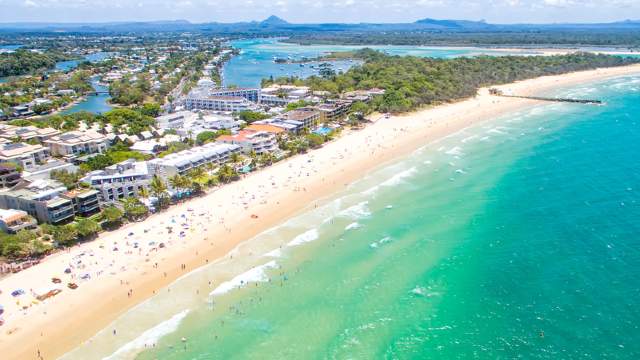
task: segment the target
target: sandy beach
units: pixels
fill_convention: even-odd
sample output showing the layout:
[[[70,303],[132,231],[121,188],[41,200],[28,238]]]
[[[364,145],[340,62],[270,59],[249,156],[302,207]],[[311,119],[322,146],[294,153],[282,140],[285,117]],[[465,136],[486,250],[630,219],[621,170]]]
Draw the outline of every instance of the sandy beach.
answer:
[[[470,126],[540,103],[532,100],[491,96],[485,88],[475,98],[388,118],[374,116],[374,123],[362,130],[350,132],[320,149],[292,158],[251,174],[239,181],[216,189],[204,196],[173,207],[142,222],[127,225],[116,231],[103,234],[96,240],[50,256],[39,265],[0,280],[0,304],[4,306],[5,324],[0,327],[0,350],[4,359],[36,359],[39,353],[45,359],[53,359],[76,347],[130,308],[152,296],[178,278],[199,267],[226,256],[240,243],[323,201],[327,197],[360,178],[370,170],[408,154],[421,146]],[[497,87],[508,93],[520,95],[543,94],[549,90],[613,77],[640,73],[640,65],[634,65],[539,78]],[[61,293],[43,302],[34,302],[34,294],[54,287],[62,289]],[[17,289],[24,289],[25,295],[14,297],[10,293]],[[76,282],[79,287],[74,290],[67,288],[67,282]],[[52,284],[51,277],[62,278],[62,284]]]

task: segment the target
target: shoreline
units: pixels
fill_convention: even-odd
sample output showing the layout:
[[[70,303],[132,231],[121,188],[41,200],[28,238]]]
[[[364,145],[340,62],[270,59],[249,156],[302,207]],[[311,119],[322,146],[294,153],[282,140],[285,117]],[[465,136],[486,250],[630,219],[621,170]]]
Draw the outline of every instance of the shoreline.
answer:
[[[60,274],[78,254],[92,252],[97,256],[87,260],[106,261],[113,265],[95,279],[81,283],[78,290],[63,289],[62,293],[44,303],[29,308],[26,314],[19,313],[7,318],[4,326],[0,327],[0,349],[7,359],[35,359],[38,348],[45,358],[54,358],[62,355],[88,339],[130,308],[151,297],[159,290],[197,268],[223,258],[239,244],[301,212],[344,188],[367,172],[409,154],[426,143],[440,139],[467,127],[541,103],[534,100],[495,97],[488,94],[487,89],[482,89],[476,97],[462,101],[421,110],[387,119],[381,119],[361,130],[351,132],[317,150],[283,161],[209,193],[205,196],[177,205],[142,222],[130,224],[116,231],[104,234],[95,240],[46,258],[41,264],[0,280],[0,301],[5,307],[5,314],[16,311],[15,299],[9,296],[13,288],[35,289],[51,285],[50,278]],[[522,95],[528,95],[624,75],[640,74],[640,65],[630,65],[533,79],[494,87]],[[112,251],[113,243],[134,241],[137,237],[129,233],[141,235],[140,239],[177,242],[169,249],[151,250],[146,254],[122,254]],[[190,223],[188,234],[183,238],[163,231],[166,225],[174,224],[171,218]]]

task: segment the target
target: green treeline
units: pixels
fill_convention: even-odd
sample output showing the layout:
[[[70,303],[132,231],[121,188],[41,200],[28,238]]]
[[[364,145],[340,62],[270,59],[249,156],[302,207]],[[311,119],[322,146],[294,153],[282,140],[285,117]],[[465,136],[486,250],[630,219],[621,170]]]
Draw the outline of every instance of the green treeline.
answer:
[[[640,47],[640,31],[636,30],[623,31],[619,30],[611,30],[609,31],[555,31],[475,32],[438,32],[434,31],[416,32],[399,31],[395,32],[355,32],[333,33],[319,33],[295,35],[281,41],[307,45],[329,44],[348,45],[396,45],[475,46],[518,46],[522,45],[538,47],[542,45],[547,46],[593,46]]]
[[[626,58],[615,56],[586,53],[552,56],[514,56],[443,59],[391,56],[369,49],[354,52],[354,56],[364,61],[363,65],[354,67],[345,73],[326,77],[315,76],[305,80],[295,79],[276,79],[275,82],[292,82],[297,84],[310,86],[315,91],[327,91],[335,95],[348,91],[381,88],[386,90],[385,94],[374,99],[371,104],[374,110],[385,112],[402,112],[411,110],[421,106],[453,101],[474,96],[479,88],[533,78],[546,75],[553,75],[602,67],[620,66],[640,62],[640,59]]]
[[[12,53],[0,54],[0,77],[9,76],[15,76],[29,74],[41,70],[52,69],[58,61],[66,59],[65,56],[54,53],[41,53],[23,49],[19,49]]]

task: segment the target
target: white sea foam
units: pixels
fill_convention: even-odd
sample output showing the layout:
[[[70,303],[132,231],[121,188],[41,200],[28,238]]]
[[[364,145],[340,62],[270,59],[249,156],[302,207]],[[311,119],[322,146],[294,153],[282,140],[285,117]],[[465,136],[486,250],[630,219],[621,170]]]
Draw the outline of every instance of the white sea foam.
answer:
[[[402,183],[405,179],[410,177],[414,175],[417,171],[417,167],[412,167],[394,175],[388,179],[382,182],[378,185],[372,187],[362,192],[363,195],[371,195],[373,194],[382,187],[388,187],[397,185]]]
[[[499,134],[503,135],[508,133],[502,130],[498,127],[495,128],[491,129],[486,132],[488,133]]]
[[[345,230],[354,230],[362,227],[362,225],[357,222],[353,222],[345,227]]]
[[[461,140],[461,143],[466,143],[471,140],[478,138],[478,135],[472,135],[470,136],[465,138]]]
[[[451,155],[460,156],[464,155],[464,154],[461,147],[455,146],[446,152],[447,155]]]
[[[153,346],[162,337],[176,331],[182,321],[190,311],[186,309],[167,320],[147,330],[135,339],[119,348],[116,352],[109,356],[104,358],[103,360],[112,360],[121,359],[134,356],[137,353],[147,347]]]
[[[319,234],[317,229],[311,229],[295,237],[292,241],[287,244],[287,246],[296,246],[317,240],[319,238]]]
[[[351,218],[356,220],[368,217],[372,214],[368,207],[368,201],[363,201],[339,212],[339,216]]]
[[[253,268],[237,276],[232,279],[221,284],[208,295],[215,296],[224,294],[234,289],[239,288],[251,282],[265,282],[269,280],[265,270],[276,268],[278,263],[274,260],[264,264]]]
[[[392,240],[391,237],[387,236],[378,241],[371,243],[369,246],[374,249],[379,247],[391,241]]]
[[[278,258],[282,257],[282,250],[279,248],[277,248],[263,255],[266,257]]]
[[[430,292],[428,288],[419,286],[415,286],[410,292],[412,294],[417,296],[424,297],[428,298],[438,296],[441,294],[437,292]]]

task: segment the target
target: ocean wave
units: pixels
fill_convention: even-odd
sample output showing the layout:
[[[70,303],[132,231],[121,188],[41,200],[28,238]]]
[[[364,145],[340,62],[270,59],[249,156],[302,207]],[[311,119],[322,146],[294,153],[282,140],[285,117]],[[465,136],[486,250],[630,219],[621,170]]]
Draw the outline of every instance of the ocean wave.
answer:
[[[383,245],[391,241],[392,240],[391,237],[387,236],[378,241],[374,242],[369,245],[370,248],[374,249],[378,248]]]
[[[417,169],[415,166],[400,172],[394,175],[388,179],[382,182],[378,185],[372,187],[362,192],[363,195],[369,195],[373,194],[382,187],[389,187],[398,185],[402,183],[406,179],[412,176],[417,173]]]
[[[445,152],[445,154],[449,155],[460,156],[464,155],[464,154],[461,147],[456,146],[452,148]]]
[[[353,222],[345,227],[345,230],[354,230],[362,227],[362,225],[357,222]]]
[[[266,257],[278,258],[282,257],[282,250],[279,248],[277,248],[263,255]]]
[[[277,262],[273,260],[265,264],[253,268],[239,275],[228,281],[224,282],[211,292],[208,294],[211,296],[221,295],[252,282],[265,282],[269,280],[266,271],[277,267]]]
[[[420,286],[416,286],[409,292],[412,294],[417,296],[424,297],[428,298],[438,296],[441,294],[437,292],[430,292],[428,288]]]
[[[295,237],[292,241],[287,244],[287,246],[296,246],[317,240],[319,238],[319,234],[317,229],[311,229]]]
[[[188,308],[174,315],[169,319],[147,330],[135,339],[121,347],[110,356],[103,358],[103,360],[112,360],[121,359],[134,356],[139,352],[147,347],[153,346],[162,337],[176,331],[182,321],[187,315],[189,312]]]
[[[368,207],[368,201],[363,201],[339,212],[338,215],[342,217],[346,217],[351,218],[355,220],[365,218],[371,216],[371,212]]]

